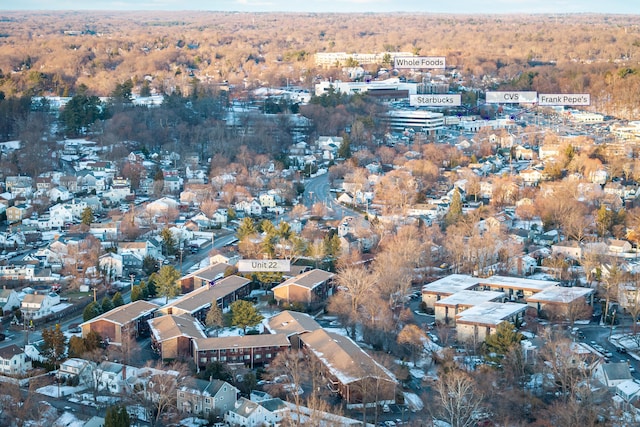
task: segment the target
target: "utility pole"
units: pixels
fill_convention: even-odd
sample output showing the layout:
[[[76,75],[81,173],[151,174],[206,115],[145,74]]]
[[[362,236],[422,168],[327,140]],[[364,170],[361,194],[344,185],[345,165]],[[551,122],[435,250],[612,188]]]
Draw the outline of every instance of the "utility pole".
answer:
[[[94,303],[97,302],[97,288],[95,287],[93,287],[93,297]]]

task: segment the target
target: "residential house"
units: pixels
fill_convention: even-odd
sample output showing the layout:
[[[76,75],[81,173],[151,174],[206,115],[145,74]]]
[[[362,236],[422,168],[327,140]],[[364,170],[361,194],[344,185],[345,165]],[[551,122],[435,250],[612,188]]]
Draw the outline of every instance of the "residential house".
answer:
[[[99,257],[98,263],[100,271],[109,279],[122,278],[124,271],[123,256],[116,253],[108,252],[103,255]]]
[[[610,239],[608,243],[608,250],[613,253],[618,254],[629,253],[632,249],[631,243],[625,240],[617,239]]]
[[[259,402],[254,402],[248,399],[241,397],[236,403],[224,416],[224,420],[226,424],[234,427],[241,426],[246,427],[279,426],[282,421],[290,412],[289,407],[280,399],[271,399]]]
[[[145,209],[151,216],[158,215],[163,215],[167,214],[171,210],[178,210],[179,204],[175,199],[168,197],[163,197],[159,199],[147,204]]]
[[[232,275],[218,280],[213,283],[213,284],[197,288],[183,296],[161,307],[158,311],[161,313],[171,315],[182,315],[187,314],[204,324],[208,312],[214,302],[221,310],[226,311],[232,303],[249,295],[251,286],[251,280],[237,275]]]
[[[15,223],[21,221],[26,218],[30,216],[32,212],[32,205],[22,203],[17,205],[12,206],[6,209],[6,215],[8,224]]]
[[[137,255],[140,259],[144,259],[149,253],[149,241],[136,241],[134,242],[119,242],[117,250],[118,254],[125,254],[125,253]]]
[[[352,340],[348,337],[321,329],[302,334],[300,338],[304,352],[318,361],[323,368],[329,389],[343,398],[349,408],[365,404],[384,404],[395,403],[396,390],[398,382],[393,374],[372,358]],[[364,393],[363,390],[375,390],[375,393]]]
[[[581,244],[577,241],[571,240],[565,240],[554,244],[551,247],[553,255],[559,255],[576,260],[580,260],[582,256],[582,248]]]
[[[218,249],[218,253],[209,256],[209,264],[214,265],[219,263],[223,263],[232,266],[236,265],[241,258],[239,253],[234,249],[227,246],[222,248]]]
[[[182,186],[182,179],[176,176],[165,176],[163,183],[164,183],[163,190],[164,193],[173,194],[178,193]]]
[[[278,205],[277,204],[276,198],[274,194],[266,193],[264,193],[259,196],[259,202],[262,208],[266,209],[270,208],[274,208]]]
[[[637,401],[640,394],[640,384],[637,380],[633,379],[629,379],[617,385],[615,391],[616,395],[623,399],[625,402],[630,403]]]
[[[37,177],[35,181],[36,185],[36,191],[39,193],[48,193],[48,192],[52,187],[52,178],[50,177]]]
[[[114,221],[108,221],[110,222],[98,223],[92,223],[88,232],[101,241],[113,241],[117,240],[118,236],[118,222]]]
[[[21,310],[26,317],[30,319],[39,319],[53,313],[52,307],[60,303],[60,297],[58,294],[51,292],[52,293],[36,294],[26,294],[21,303]]]
[[[324,304],[327,298],[333,294],[333,280],[334,274],[320,269],[313,269],[290,279],[272,288],[274,297],[279,304],[284,303],[300,303],[308,307],[317,306]]]
[[[606,363],[603,361],[599,361],[593,372],[593,377],[609,389],[613,389],[628,380],[633,380],[629,367],[629,365],[626,361],[618,362],[610,362]]]
[[[126,365],[105,360],[104,359],[94,370],[94,380],[98,390],[103,391],[107,391],[110,393],[115,395],[120,394],[126,389],[127,371]]]
[[[183,360],[192,357],[192,340],[198,338],[205,338],[206,336],[199,321],[187,314],[180,315],[165,315],[153,318],[148,320],[149,326],[151,333],[151,347],[155,352],[159,354],[162,360],[171,359]]]
[[[263,334],[259,335],[229,336],[222,337],[198,338],[193,339],[193,350],[194,360],[198,369],[205,368],[208,363],[215,362],[222,362],[228,364],[241,364],[252,368],[262,366],[271,362],[279,352],[288,350],[290,347],[290,343],[285,334]]]
[[[244,215],[249,216],[258,216],[262,215],[263,210],[262,206],[259,201],[255,199],[249,200],[242,200],[236,203],[234,207],[235,211],[244,213]]]
[[[60,177],[59,182],[60,186],[63,187],[69,192],[73,194],[79,191],[78,186],[78,177],[74,176],[65,175]],[[54,200],[58,200],[56,199],[51,199]]]
[[[69,358],[60,364],[58,371],[58,378],[62,380],[77,379],[78,384],[94,384],[94,371],[95,367],[93,363],[87,360],[78,358]]]
[[[51,201],[59,203],[68,201],[73,198],[73,193],[67,187],[60,185],[53,187],[48,191],[48,196]]]
[[[235,408],[239,393],[238,389],[225,381],[214,379],[208,381],[192,378],[188,378],[179,385],[177,392],[177,406],[178,410],[184,413],[198,415],[208,418],[214,416],[218,416],[222,417],[226,412]]]
[[[536,169],[529,168],[522,171],[520,171],[519,175],[522,180],[524,185],[531,186],[536,186],[543,178],[543,172]]]
[[[18,294],[15,290],[11,289],[6,289],[6,287],[0,291],[0,314],[5,315],[12,312],[15,309],[21,306],[21,302],[19,298]]]
[[[65,225],[73,223],[73,213],[62,204],[57,204],[49,208],[49,228],[55,229],[56,228],[60,229],[64,227]]]
[[[117,345],[121,345],[124,337],[128,334],[131,336],[148,336],[149,330],[147,320],[153,317],[154,312],[158,309],[157,305],[143,300],[139,300],[134,302],[115,308],[92,319],[81,324],[82,332],[82,336],[86,337],[89,332],[93,331],[97,333],[105,340],[111,344]]]
[[[0,373],[3,375],[20,375],[24,374],[32,368],[31,360],[27,355],[23,349],[14,344],[4,347],[0,347]]]

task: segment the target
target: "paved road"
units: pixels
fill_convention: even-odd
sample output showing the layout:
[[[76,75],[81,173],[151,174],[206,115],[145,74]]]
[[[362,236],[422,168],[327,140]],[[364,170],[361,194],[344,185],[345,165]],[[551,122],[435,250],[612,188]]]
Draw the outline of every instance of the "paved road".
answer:
[[[313,178],[306,180],[304,184],[305,188],[305,192],[303,198],[303,202],[305,206],[310,207],[314,204],[320,202],[324,202],[327,207],[330,211],[333,218],[342,218],[346,216],[360,216],[361,214],[353,210],[340,205],[336,200],[334,194],[330,192],[330,187],[327,173]]]

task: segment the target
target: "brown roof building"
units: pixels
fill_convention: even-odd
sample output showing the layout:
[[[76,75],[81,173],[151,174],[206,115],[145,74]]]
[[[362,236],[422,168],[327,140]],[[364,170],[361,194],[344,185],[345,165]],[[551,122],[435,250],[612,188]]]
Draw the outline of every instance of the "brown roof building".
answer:
[[[231,303],[248,295],[251,291],[250,287],[251,281],[243,277],[232,275],[227,277],[219,279],[203,287],[199,287],[180,298],[160,308],[159,311],[165,314],[171,314],[176,315],[185,314],[189,314],[203,323],[210,308],[213,301],[223,310],[229,307]]]
[[[181,315],[165,315],[148,320],[151,333],[151,347],[160,355],[161,359],[185,359],[192,356],[192,341],[196,338],[205,338],[206,336],[199,321],[187,314]]]
[[[333,292],[333,284],[332,280],[335,274],[318,269],[314,269],[289,279],[271,289],[274,293],[274,298],[280,303],[301,303],[309,307],[322,305]]]
[[[82,329],[82,336],[85,338],[90,331],[94,331],[111,344],[120,345],[122,344],[123,333],[129,332],[133,336],[146,336],[149,332],[149,328],[147,320],[152,318],[154,313],[158,309],[158,305],[145,301],[139,300],[134,302],[115,308],[80,325]]]
[[[208,286],[223,278],[228,268],[233,266],[226,263],[218,263],[200,269],[179,279],[180,285],[183,293],[187,293],[198,288]]]
[[[328,382],[328,386],[332,391],[341,395],[348,405],[355,406],[370,403],[394,403],[398,382],[392,373],[373,359],[350,338],[318,328],[313,332],[307,333],[300,336],[304,351],[314,357],[323,365]]]
[[[204,368],[208,363],[215,362],[221,362],[231,364],[241,364],[246,365],[253,369],[256,366],[261,366],[272,361],[279,352],[290,348],[290,343],[285,334],[264,334],[260,335],[252,335],[206,338],[193,339],[193,346],[194,360],[198,368]]]
[[[290,340],[292,347],[296,348],[300,348],[300,340],[299,338],[301,334],[314,331],[321,328],[321,325],[316,322],[312,317],[305,313],[290,311],[286,310],[268,319],[265,326],[268,331],[273,334],[285,334]]]

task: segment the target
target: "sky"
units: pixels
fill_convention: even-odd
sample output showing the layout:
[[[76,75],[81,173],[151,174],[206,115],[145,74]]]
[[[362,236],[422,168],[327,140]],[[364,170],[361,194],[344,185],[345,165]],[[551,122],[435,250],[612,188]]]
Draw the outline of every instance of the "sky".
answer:
[[[365,13],[412,12],[457,14],[570,13],[640,14],[640,2],[636,0],[457,0],[323,0],[302,1],[282,0],[19,0],[0,0],[0,10],[158,10],[165,10],[169,11],[190,10],[257,12],[339,12],[350,13],[354,12]]]

